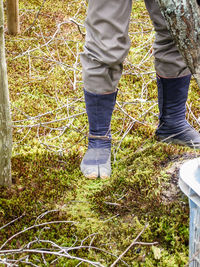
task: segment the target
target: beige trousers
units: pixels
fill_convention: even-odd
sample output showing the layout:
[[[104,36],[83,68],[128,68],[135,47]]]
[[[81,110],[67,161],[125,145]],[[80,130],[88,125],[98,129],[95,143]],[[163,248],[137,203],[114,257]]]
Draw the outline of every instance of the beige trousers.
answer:
[[[130,40],[128,35],[128,31],[131,11],[132,9],[132,0],[89,0],[88,12],[85,24],[87,32],[85,42],[84,51],[81,55],[81,59],[83,70],[83,76],[84,86],[86,90],[92,93],[101,94],[107,93],[115,91],[122,73],[123,66],[123,62],[128,53],[130,46]],[[168,30],[164,19],[155,0],[145,0],[146,6],[154,26],[156,34],[154,45],[155,68],[158,75],[168,78],[174,78],[191,74],[178,51]]]

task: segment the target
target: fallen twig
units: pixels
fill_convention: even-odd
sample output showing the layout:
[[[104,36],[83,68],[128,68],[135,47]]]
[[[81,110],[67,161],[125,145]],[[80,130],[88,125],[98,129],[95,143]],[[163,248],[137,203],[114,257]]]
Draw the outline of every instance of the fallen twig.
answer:
[[[14,238],[21,234],[34,228],[40,227],[43,226],[50,224],[66,223],[73,223],[73,224],[76,222],[72,221],[49,221],[51,222],[47,222],[31,226],[17,233],[12,236],[7,240],[6,240],[0,248],[1,251],[3,247],[5,247],[6,244]]]
[[[0,226],[0,230],[1,230],[13,223],[18,220],[22,218],[25,214],[22,214],[21,216],[13,220],[5,225],[4,224],[1,228]]]
[[[149,224],[147,223],[143,229],[138,235],[127,249],[122,253],[110,267],[114,267],[119,261],[120,259],[121,261],[121,259],[132,247],[133,246],[137,243],[136,242],[146,229],[147,228]]]
[[[33,22],[24,32],[25,33],[31,29],[35,24],[43,7],[46,1],[47,0],[43,0],[43,2],[40,7],[37,13]]]

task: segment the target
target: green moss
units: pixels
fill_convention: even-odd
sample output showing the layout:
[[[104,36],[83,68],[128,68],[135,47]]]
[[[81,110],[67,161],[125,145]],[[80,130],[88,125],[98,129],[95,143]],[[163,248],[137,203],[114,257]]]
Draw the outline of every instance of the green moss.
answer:
[[[177,173],[170,174],[166,171],[173,162],[197,156],[191,149],[159,143],[154,139],[154,133],[158,120],[158,114],[156,86],[152,57],[144,64],[140,65],[141,60],[151,51],[153,30],[142,0],[133,3],[132,21],[137,22],[130,24],[132,46],[124,67],[125,74],[120,81],[118,99],[120,106],[116,106],[112,120],[113,142],[113,172],[110,180],[88,180],[82,176],[79,166],[87,144],[86,136],[88,128],[82,89],[81,67],[79,59],[76,67],[77,83],[74,89],[74,66],[76,59],[77,48],[80,53],[83,48],[84,41],[76,26],[72,23],[65,23],[47,48],[44,43],[50,40],[57,29],[58,24],[75,16],[77,21],[83,23],[86,8],[81,1],[46,1],[37,22],[28,32],[24,32],[32,23],[42,1],[20,1],[22,34],[18,36],[6,36],[8,73],[12,113],[14,123],[13,136],[14,143],[13,147],[12,170],[13,184],[11,188],[0,187],[0,227],[22,215],[23,217],[0,231],[0,246],[12,235],[32,225],[49,221],[65,220],[75,222],[50,225],[46,228],[38,227],[30,230],[7,243],[6,248],[19,248],[39,237],[43,240],[50,240],[63,247],[80,246],[82,241],[88,247],[92,241],[93,246],[103,250],[91,249],[80,249],[70,252],[71,255],[99,262],[105,266],[110,266],[119,255],[121,255],[147,223],[150,224],[138,241],[157,242],[156,249],[151,246],[136,245],[122,258],[131,266],[184,266],[188,259],[188,202],[179,192],[167,199],[164,195],[166,190],[170,191],[170,186]],[[199,111],[199,93],[193,80],[188,102],[197,117]],[[80,262],[75,259],[59,258],[56,262],[56,266],[75,266]],[[45,266],[41,254],[33,253],[28,260],[39,266]],[[51,255],[45,255],[46,266],[52,266],[51,262],[57,258]],[[36,242],[31,248],[50,248],[47,244]],[[120,107],[138,121],[133,124]],[[190,113],[189,120],[196,127],[197,123]],[[41,124],[63,118],[63,120],[43,125]],[[55,210],[39,218],[38,216],[50,210]],[[125,266],[121,260],[118,266]],[[36,49],[28,54],[28,49]],[[86,262],[80,266],[89,266]]]

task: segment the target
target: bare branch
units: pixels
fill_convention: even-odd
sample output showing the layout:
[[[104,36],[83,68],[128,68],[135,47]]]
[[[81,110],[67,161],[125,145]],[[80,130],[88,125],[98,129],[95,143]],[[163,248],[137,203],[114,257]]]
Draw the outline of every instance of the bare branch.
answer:
[[[25,33],[31,29],[35,24],[43,7],[46,1],[47,0],[43,0],[43,1],[37,13],[33,22],[24,32]]]
[[[148,225],[147,223],[141,232],[140,232],[128,248],[120,255],[110,267],[114,267],[119,261],[120,259],[121,261],[121,259],[132,247],[133,246],[137,243],[136,242],[146,229],[148,226]]]

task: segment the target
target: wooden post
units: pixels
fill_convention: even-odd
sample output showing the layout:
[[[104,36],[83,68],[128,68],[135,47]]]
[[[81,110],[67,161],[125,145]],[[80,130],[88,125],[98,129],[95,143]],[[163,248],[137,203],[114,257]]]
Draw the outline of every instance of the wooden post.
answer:
[[[0,185],[4,185],[8,186],[11,185],[11,164],[12,142],[12,129],[11,116],[9,102],[9,97],[7,77],[7,73],[5,55],[5,51],[4,30],[3,7],[3,0],[0,0]]]
[[[7,0],[6,5],[7,3],[7,17],[8,33],[11,34],[15,35],[20,33],[19,13],[19,7],[18,0]]]
[[[198,0],[157,0],[163,15],[173,38],[189,69],[196,79],[200,88],[200,8],[198,4],[200,1]]]

